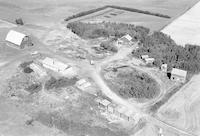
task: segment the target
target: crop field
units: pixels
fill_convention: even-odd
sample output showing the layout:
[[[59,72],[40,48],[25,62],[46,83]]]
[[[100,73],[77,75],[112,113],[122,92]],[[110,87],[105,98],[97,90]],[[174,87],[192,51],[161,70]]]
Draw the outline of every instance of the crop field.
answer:
[[[178,128],[184,129],[187,130],[187,131],[197,135],[200,135],[200,113],[199,115],[200,109],[200,94],[199,90],[200,86],[200,76],[198,75],[192,78],[190,82],[189,82],[176,94],[170,99],[168,103],[167,103],[159,110],[158,115],[160,118]]]
[[[148,15],[140,13],[133,12],[122,10],[110,8],[102,11],[96,12],[98,13],[91,14],[81,18],[80,20],[76,19],[79,21],[87,22],[92,23],[101,22],[105,21],[106,22],[110,22],[125,23],[139,25],[144,26],[150,28],[152,29],[150,30],[158,30],[160,29],[170,21],[170,19],[166,18],[158,17],[150,15]]]
[[[171,36],[171,38],[175,40],[176,43],[184,46],[186,44],[193,44],[200,45],[200,25],[199,26],[200,20],[199,14],[200,8],[200,2],[199,2],[184,14],[172,22],[172,23],[165,27],[162,31],[163,32]]]
[[[188,9],[188,8],[199,0],[183,0],[179,1],[169,0],[164,1],[158,0],[135,0],[137,1],[129,0],[124,1],[120,0],[101,0],[103,1],[95,0],[58,0],[54,1],[50,0],[42,0],[44,1],[36,0],[32,1],[22,0],[0,0],[0,18],[12,22],[14,22],[15,19],[21,17],[26,24],[31,24],[49,27],[53,25],[57,25],[57,23],[63,21],[67,17],[77,13],[106,5],[113,5],[122,6],[126,7],[139,9],[157,13],[165,14],[170,16],[173,18],[179,15]],[[151,16],[147,17],[146,15],[131,13],[132,14],[126,13],[128,17],[124,18],[122,16],[118,15],[119,21],[122,21],[122,19],[129,20],[129,22],[141,22],[143,23],[147,21],[149,27],[151,28],[151,24],[156,23],[159,28],[167,24],[166,22],[159,19],[153,17],[151,21]],[[132,20],[130,18],[135,17],[136,15],[136,19]],[[161,23],[158,22],[161,21]]]

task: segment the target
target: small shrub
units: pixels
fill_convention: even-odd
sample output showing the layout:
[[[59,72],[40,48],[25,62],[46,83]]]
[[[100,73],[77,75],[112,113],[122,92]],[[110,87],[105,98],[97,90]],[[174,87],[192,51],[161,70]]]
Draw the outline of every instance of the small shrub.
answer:
[[[32,94],[35,93],[39,93],[37,92],[41,91],[42,87],[42,84],[34,84],[30,85],[28,88],[24,89]]]
[[[24,68],[23,72],[28,74],[33,72],[33,70],[29,67],[25,67],[27,68]]]
[[[22,19],[23,18],[19,18],[15,20],[16,24],[20,25],[24,25],[24,23]]]

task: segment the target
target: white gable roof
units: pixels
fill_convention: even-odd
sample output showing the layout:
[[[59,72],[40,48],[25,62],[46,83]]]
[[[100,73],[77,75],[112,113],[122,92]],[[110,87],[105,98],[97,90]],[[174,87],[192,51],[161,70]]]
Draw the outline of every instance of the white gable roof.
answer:
[[[126,38],[129,42],[130,41],[132,40],[132,37],[128,34],[122,37]]]
[[[171,74],[173,75],[177,75],[182,77],[186,77],[187,75],[187,71],[181,70],[182,69],[173,68]]]
[[[43,61],[42,59],[42,63],[50,66],[62,71],[67,70],[65,69],[69,68],[69,65],[63,63],[48,57],[46,57]]]
[[[7,35],[6,37],[6,41],[7,41],[20,46],[24,38],[25,36],[26,38],[26,35],[22,33],[14,31],[15,30],[10,30]]]

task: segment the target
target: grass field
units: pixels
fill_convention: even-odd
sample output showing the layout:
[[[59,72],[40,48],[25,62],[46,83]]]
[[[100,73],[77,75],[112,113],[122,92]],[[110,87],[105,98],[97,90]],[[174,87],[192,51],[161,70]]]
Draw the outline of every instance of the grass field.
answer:
[[[200,2],[198,2],[198,3],[184,14],[175,20],[161,31],[171,36],[171,38],[175,40],[176,42],[177,43],[181,45],[190,44],[195,44],[200,45],[200,25],[199,26],[200,20],[199,14],[200,8]]]

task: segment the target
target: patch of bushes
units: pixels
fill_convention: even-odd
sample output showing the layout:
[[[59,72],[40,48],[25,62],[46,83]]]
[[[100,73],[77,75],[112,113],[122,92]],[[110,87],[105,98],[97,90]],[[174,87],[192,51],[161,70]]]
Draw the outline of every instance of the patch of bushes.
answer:
[[[33,61],[27,61],[22,63],[21,62],[20,67],[24,69],[24,68],[28,67],[32,62],[33,64]]]
[[[55,88],[56,89],[65,87],[70,86],[76,85],[75,84],[78,80],[79,79],[75,77],[68,79],[70,78],[61,77],[63,78],[57,79],[53,77],[51,77],[45,84],[45,89],[50,90],[50,89],[54,89]]]
[[[190,72],[191,73],[198,73],[200,70],[200,48],[199,46],[191,45],[186,45],[185,48],[181,46],[179,46],[168,36],[160,32],[155,32],[151,35],[149,35],[143,38],[143,39],[141,42],[144,44],[137,50],[132,52],[133,55],[137,57],[139,57],[142,55],[147,54],[151,57],[155,58],[155,60],[154,65],[158,67],[165,63],[168,64],[168,70],[171,70],[173,67],[182,69]]]
[[[29,67],[27,67],[23,69],[23,72],[28,74],[33,72],[33,70]]]
[[[28,74],[33,72],[33,70],[28,66],[32,63],[34,62],[32,61],[29,61],[21,63],[19,67],[21,68],[23,72]]]
[[[24,25],[24,23],[22,19],[23,18],[19,18],[15,20],[16,24],[20,25]]]
[[[40,90],[41,92],[42,86],[42,84],[36,83],[37,84],[33,84],[26,88],[24,89],[29,92],[31,93],[29,94],[38,93]]]
[[[108,85],[113,89],[111,90],[116,90],[117,93],[121,96],[125,98],[135,98],[139,100],[146,99],[151,99],[157,96],[159,92],[159,87],[156,81],[147,75],[147,74],[139,72],[134,69],[128,68],[124,68],[122,69],[118,69],[116,73],[118,75],[113,79],[108,81]]]
[[[70,16],[65,19],[65,21],[67,21],[77,18],[91,14],[105,9],[110,8],[118,9],[132,12],[140,13],[154,16],[165,18],[171,18],[170,16],[158,13],[155,13],[148,11],[141,10],[132,8],[124,7],[109,5],[107,5],[102,7],[94,9],[93,9],[86,11],[81,12],[77,14]]]

